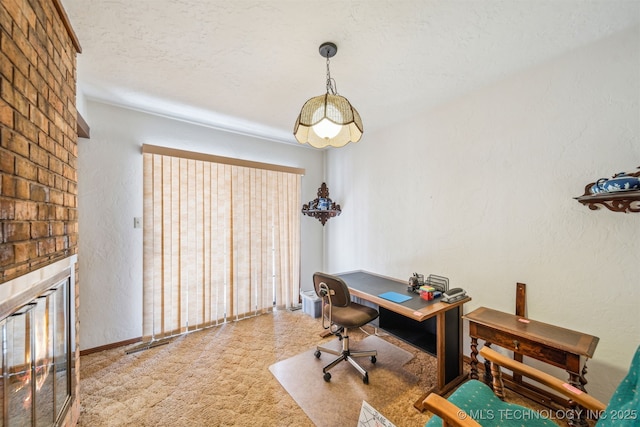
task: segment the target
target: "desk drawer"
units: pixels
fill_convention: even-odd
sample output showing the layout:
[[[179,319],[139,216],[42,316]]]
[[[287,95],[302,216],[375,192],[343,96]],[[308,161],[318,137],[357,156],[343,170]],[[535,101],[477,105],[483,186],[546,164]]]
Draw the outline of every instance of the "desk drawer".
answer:
[[[478,324],[470,322],[470,335],[496,345],[556,366],[565,369],[568,367],[567,353],[563,350],[547,346],[540,342]]]

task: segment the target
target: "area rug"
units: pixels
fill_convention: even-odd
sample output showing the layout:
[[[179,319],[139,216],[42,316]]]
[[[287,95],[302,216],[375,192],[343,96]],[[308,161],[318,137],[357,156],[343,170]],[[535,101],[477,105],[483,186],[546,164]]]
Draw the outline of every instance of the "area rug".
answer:
[[[402,367],[415,356],[408,352],[375,336],[370,336],[360,341],[351,343],[351,351],[376,349],[378,353],[376,364],[371,363],[368,357],[357,358],[358,362],[368,371],[369,384],[364,384],[360,373],[347,362],[342,362],[330,371],[332,376],[330,383],[323,380],[322,368],[337,356],[324,352],[318,360],[314,355],[315,348],[270,366],[269,370],[317,427],[357,426],[363,399],[375,408],[382,408],[417,383],[418,378]],[[322,346],[341,349],[341,343],[336,339]]]

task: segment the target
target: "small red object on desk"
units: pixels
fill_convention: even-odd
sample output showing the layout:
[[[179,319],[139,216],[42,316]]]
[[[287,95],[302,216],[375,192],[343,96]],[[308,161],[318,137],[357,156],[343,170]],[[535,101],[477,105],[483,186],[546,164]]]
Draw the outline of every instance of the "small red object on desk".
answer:
[[[434,299],[434,295],[433,293],[435,290],[435,288],[428,286],[424,285],[426,286],[421,286],[419,289],[420,295],[422,299],[429,301]]]

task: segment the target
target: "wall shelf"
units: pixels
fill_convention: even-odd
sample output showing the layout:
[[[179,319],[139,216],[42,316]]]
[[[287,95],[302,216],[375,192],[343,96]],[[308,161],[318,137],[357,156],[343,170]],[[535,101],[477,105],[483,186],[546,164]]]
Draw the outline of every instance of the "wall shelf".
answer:
[[[589,183],[585,188],[585,193],[581,196],[574,198],[579,202],[593,210],[598,210],[603,206],[614,212],[635,213],[640,212],[640,192],[639,190],[592,194],[590,190],[597,182]],[[640,171],[626,175],[640,177]]]
[[[324,182],[318,190],[317,195],[318,197],[307,204],[304,204],[301,211],[303,215],[306,215],[317,219],[322,223],[323,227],[329,218],[335,217],[340,215],[341,211],[340,205],[337,204],[329,198],[329,190]]]

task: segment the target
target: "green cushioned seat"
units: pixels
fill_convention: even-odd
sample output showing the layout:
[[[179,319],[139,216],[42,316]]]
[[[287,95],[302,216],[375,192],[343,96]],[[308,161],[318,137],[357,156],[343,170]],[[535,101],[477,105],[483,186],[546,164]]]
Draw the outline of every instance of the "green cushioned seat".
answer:
[[[544,418],[538,413],[527,408],[500,400],[487,385],[477,380],[470,380],[461,386],[447,399],[484,427],[519,427],[523,426],[530,427],[546,426],[551,427],[557,427],[557,424],[550,420]],[[427,423],[426,427],[442,426],[442,419],[434,414]]]

